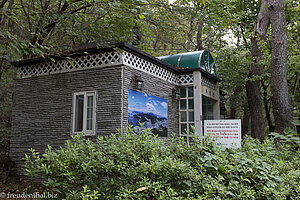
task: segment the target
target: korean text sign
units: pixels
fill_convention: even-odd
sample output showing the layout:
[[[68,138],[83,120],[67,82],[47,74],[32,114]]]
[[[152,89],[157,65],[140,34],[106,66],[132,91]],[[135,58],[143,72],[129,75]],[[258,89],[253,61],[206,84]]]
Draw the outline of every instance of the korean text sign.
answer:
[[[204,136],[210,137],[212,139],[218,144],[216,145],[224,146],[230,148],[237,148],[241,147],[241,120],[205,120],[204,123]]]

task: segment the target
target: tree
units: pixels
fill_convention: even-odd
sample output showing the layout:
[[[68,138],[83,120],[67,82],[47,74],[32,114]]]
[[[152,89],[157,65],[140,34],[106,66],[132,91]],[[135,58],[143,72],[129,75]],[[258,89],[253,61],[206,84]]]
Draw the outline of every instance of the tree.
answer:
[[[285,15],[284,6],[282,0],[268,0],[268,6],[270,13],[271,28],[272,32],[271,59],[271,83],[272,101],[275,123],[275,131],[282,134],[285,128],[289,127],[293,129],[295,128],[293,124],[293,115],[292,110],[290,106],[288,89],[287,78],[286,76],[287,72],[287,35]]]
[[[28,58],[36,56],[45,56],[58,51],[62,51],[84,43],[92,42],[96,41],[103,44],[125,41],[129,43],[134,43],[138,44],[137,40],[141,40],[141,38],[137,37],[142,29],[147,31],[146,23],[146,19],[156,19],[155,10],[164,7],[168,7],[165,0],[151,0],[147,1],[143,0],[115,0],[111,1],[105,0],[52,0],[42,0],[38,1],[34,0],[14,0],[9,9],[7,1],[3,0],[6,5],[5,9],[1,10],[6,19],[7,23],[1,25],[1,35],[10,43],[6,46],[14,47],[9,53],[17,56],[13,59]],[[163,25],[160,23],[155,23],[155,20],[149,20],[148,23],[158,26]]]
[[[189,51],[193,51],[205,49],[212,51],[226,46],[226,42],[222,38],[227,32],[229,28],[230,20],[227,9],[228,5],[228,1],[222,2],[215,0],[210,1],[187,0],[183,1],[176,1],[169,6],[164,5],[165,9],[162,13],[159,9],[157,13],[156,11],[157,21],[164,26],[154,26],[152,31],[155,32],[146,44],[149,49],[154,48],[154,54],[164,55],[162,54],[174,54]],[[147,51],[152,54],[153,52]],[[154,45],[148,45],[152,43]]]
[[[255,78],[263,75],[264,66],[260,63],[264,57],[263,52],[264,45],[267,31],[269,23],[269,12],[267,8],[267,0],[261,0],[261,6],[260,11],[256,20],[253,33],[251,40],[252,50],[251,49],[252,55],[252,64],[249,73],[249,79],[246,84],[247,97],[251,118],[251,137],[257,138],[261,141],[265,140],[264,139],[265,129],[265,122],[264,118],[262,101],[261,92],[261,88],[260,79]]]

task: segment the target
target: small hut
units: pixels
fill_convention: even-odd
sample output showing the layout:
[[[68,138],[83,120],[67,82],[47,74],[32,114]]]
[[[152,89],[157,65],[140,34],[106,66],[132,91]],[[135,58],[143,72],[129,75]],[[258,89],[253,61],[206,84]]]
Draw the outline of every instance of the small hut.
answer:
[[[219,119],[220,115],[219,89],[218,84],[219,80],[216,76],[214,61],[209,51],[199,51],[166,56],[156,58],[125,43],[120,43],[108,48],[98,48],[96,44],[86,46],[86,48],[70,52],[66,55],[54,56],[50,58],[37,58],[19,61],[13,63],[17,70],[17,77],[15,81],[15,93],[13,101],[13,124],[10,145],[10,157],[16,163],[17,169],[22,174],[23,159],[25,153],[29,153],[28,149],[33,148],[42,153],[48,144],[55,148],[64,145],[65,140],[69,139],[72,135],[82,132],[86,137],[95,138],[100,135],[108,135],[116,133],[116,129],[125,130],[129,123],[138,129],[140,121],[146,128],[152,128],[153,132],[161,137],[169,137],[172,132],[184,137],[188,143],[191,137],[185,132],[195,126],[196,134],[203,135],[203,119]]]

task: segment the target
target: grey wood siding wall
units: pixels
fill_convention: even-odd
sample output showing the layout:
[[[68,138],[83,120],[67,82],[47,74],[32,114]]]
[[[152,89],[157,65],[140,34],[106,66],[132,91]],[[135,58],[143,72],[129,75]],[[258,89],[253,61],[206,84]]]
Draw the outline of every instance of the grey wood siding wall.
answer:
[[[121,66],[115,66],[111,67],[101,68],[59,74],[22,79],[15,80],[15,90],[13,102],[13,122],[10,149],[10,157],[16,164],[17,170],[20,175],[24,171],[22,158],[23,160],[25,153],[29,154],[28,148],[33,148],[39,152],[43,152],[48,144],[55,148],[64,145],[65,141],[70,138],[72,123],[72,103],[73,93],[87,91],[96,91],[97,94],[96,135],[108,135],[116,132],[116,128],[120,128],[121,124]]]

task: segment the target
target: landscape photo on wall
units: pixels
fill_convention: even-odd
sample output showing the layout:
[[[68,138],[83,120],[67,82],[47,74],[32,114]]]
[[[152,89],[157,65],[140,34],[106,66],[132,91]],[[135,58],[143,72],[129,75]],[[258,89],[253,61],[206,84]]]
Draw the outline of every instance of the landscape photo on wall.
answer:
[[[153,133],[161,137],[167,137],[167,101],[166,99],[154,96],[144,93],[128,89],[128,118],[129,124],[136,128],[140,127],[139,123],[144,123],[144,128],[151,128]]]

